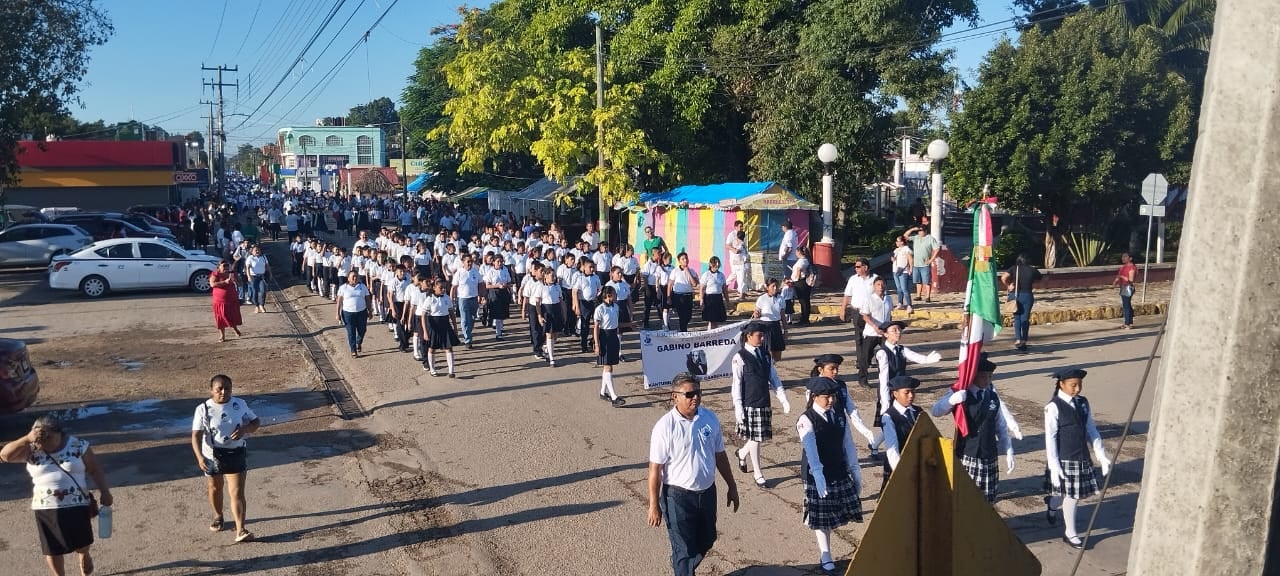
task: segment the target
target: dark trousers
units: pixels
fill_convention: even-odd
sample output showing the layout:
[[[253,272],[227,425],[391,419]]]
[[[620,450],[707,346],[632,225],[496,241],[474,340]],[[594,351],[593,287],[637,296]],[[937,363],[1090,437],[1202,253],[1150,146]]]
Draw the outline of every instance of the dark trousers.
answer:
[[[358,347],[361,346],[366,333],[367,325],[367,311],[352,312],[342,311],[342,317],[346,330],[349,348],[352,353],[356,352]]]
[[[1133,324],[1133,318],[1132,295],[1126,296],[1122,290],[1121,294],[1122,306],[1124,325],[1128,326]]]
[[[865,386],[868,384],[868,377],[867,372],[869,368],[874,351],[879,345],[882,339],[880,336],[860,336],[857,354],[857,360],[858,378],[860,383]]]
[[[571,290],[562,288],[562,299],[565,318],[564,326],[561,334],[565,336],[570,336],[575,334],[577,329],[577,317],[573,310],[572,302],[573,302]]]
[[[534,354],[541,355],[543,346],[545,341],[545,336],[539,318],[539,313],[538,308],[530,304],[524,304],[524,310],[527,318],[530,334],[530,340]]]
[[[798,302],[800,311],[800,318],[796,321],[800,324],[808,324],[811,313],[811,302],[812,288],[802,280],[791,284],[794,294],[794,298],[788,301],[787,308],[787,314],[793,313],[792,304]]]
[[[691,576],[712,547],[716,539],[716,491],[714,486],[702,492],[693,492],[677,487],[664,485],[661,501],[661,509],[666,522],[672,549],[672,568],[675,576]]]
[[[644,288],[645,297],[644,300],[644,309],[643,324],[647,327],[649,323],[650,314],[651,310],[657,308],[661,314],[661,305],[657,295],[657,291],[655,286],[646,284]]]
[[[584,353],[590,351],[589,344],[593,331],[590,325],[594,318],[596,304],[595,300],[579,301],[579,306],[583,325],[581,326],[579,331],[581,348]]]
[[[687,332],[692,317],[693,307],[693,297],[692,293],[685,294],[674,292],[672,294],[672,307],[676,312],[678,318],[679,330],[682,332]]]
[[[1025,343],[1029,338],[1030,315],[1034,302],[1034,298],[1032,292],[1020,292],[1015,295],[1016,308],[1013,316],[1014,324],[1015,340]]]

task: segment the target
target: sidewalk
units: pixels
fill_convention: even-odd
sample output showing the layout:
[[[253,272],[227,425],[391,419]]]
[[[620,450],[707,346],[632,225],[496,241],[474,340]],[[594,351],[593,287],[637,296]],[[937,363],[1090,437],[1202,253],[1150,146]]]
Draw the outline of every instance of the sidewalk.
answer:
[[[1117,288],[1106,286],[1087,288],[1071,288],[1036,290],[1031,317],[1031,325],[1048,325],[1072,321],[1120,319],[1123,315]],[[911,314],[896,309],[893,313],[893,319],[909,322],[915,328],[949,329],[958,327],[963,320],[963,293],[945,293],[934,296],[931,303],[915,303]],[[1173,282],[1149,283],[1146,289],[1146,304],[1141,304],[1142,288],[1138,287],[1134,297],[1134,316],[1161,315],[1167,312]],[[834,321],[839,318],[842,292],[825,291],[813,295],[813,322]],[[730,313],[749,318],[754,308],[754,302],[742,302]],[[1003,305],[1004,295],[1000,294],[1005,326],[1012,326],[1011,305]]]

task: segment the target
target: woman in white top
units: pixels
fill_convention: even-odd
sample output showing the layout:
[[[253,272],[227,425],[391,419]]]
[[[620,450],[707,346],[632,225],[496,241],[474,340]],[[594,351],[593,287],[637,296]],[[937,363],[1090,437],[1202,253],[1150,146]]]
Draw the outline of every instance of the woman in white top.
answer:
[[[798,258],[792,269],[790,280],[793,296],[792,300],[788,300],[787,309],[788,315],[793,313],[793,303],[798,300],[800,311],[800,319],[790,322],[799,325],[808,325],[811,312],[811,304],[812,288],[806,281],[811,265],[809,248],[802,246],[796,250]]]
[[[266,287],[265,282],[270,276],[270,270],[268,258],[263,254],[260,246],[256,245],[252,247],[250,256],[246,260],[245,270],[251,287],[252,300],[255,306],[255,313],[261,313],[265,312],[264,304]]]
[[[911,300],[912,282],[911,276],[913,272],[914,260],[912,248],[908,246],[905,237],[900,236],[896,240],[896,247],[893,252],[892,269],[895,285],[895,289],[898,295],[898,304],[897,309],[905,309],[909,314],[912,310]]]
[[[87,489],[86,475],[93,479],[100,492],[99,502],[103,506],[112,506],[113,498],[104,473],[87,441],[67,434],[59,420],[47,414],[37,419],[28,434],[4,445],[0,452],[0,462],[25,465],[33,485],[31,505],[35,518],[43,553],[54,574],[64,574],[64,555],[77,552],[82,573],[87,574],[93,572],[93,560],[90,552],[93,536],[91,505],[92,495]]]
[[[547,269],[543,273],[541,290],[536,295],[533,304],[539,308],[540,322],[543,328],[545,343],[544,347],[545,357],[551,367],[555,367],[554,352],[556,335],[564,329],[564,310],[562,300],[563,294],[556,278],[555,270]]]
[[[413,256],[415,269],[414,269],[415,275],[419,273],[424,274],[430,274],[432,258],[424,242],[418,241],[415,246],[415,250]]]
[[[782,351],[786,349],[784,330],[781,322],[785,304],[779,288],[779,281],[775,278],[769,278],[766,282],[764,294],[757,298],[752,318],[757,319],[768,328],[767,339],[767,348],[770,352],[775,362],[782,361]]]
[[[425,312],[425,320],[420,337],[427,343],[424,367],[433,377],[438,375],[434,362],[434,350],[445,350],[448,367],[448,376],[455,379],[453,347],[461,343],[454,328],[452,313],[452,302],[445,289],[445,281],[437,280],[432,284],[431,293],[423,298],[421,305]]]
[[[668,298],[677,314],[680,332],[686,332],[691,321],[694,295],[698,287],[697,272],[689,267],[689,259],[687,253],[682,252],[677,256],[678,266],[670,272],[667,287]]]
[[[599,303],[592,312],[594,341],[594,351],[597,357],[597,364],[602,367],[602,377],[599,395],[601,400],[610,401],[615,408],[625,405],[625,399],[617,395],[613,385],[613,367],[618,364],[620,356],[620,341],[618,331],[620,324],[620,317],[616,291],[610,286],[605,286],[600,290]]]
[[[492,321],[495,332],[495,339],[501,341],[504,337],[504,321],[510,317],[511,292],[510,288],[512,278],[501,254],[495,254],[491,265],[482,276],[487,290],[486,300],[488,313],[488,318]]]
[[[727,321],[727,313],[724,295],[726,288],[727,280],[721,269],[721,262],[718,256],[711,256],[708,263],[708,270],[701,275],[698,286],[702,308],[702,319],[707,322],[709,330],[715,329],[717,324]]]
[[[352,356],[358,358],[367,329],[367,321],[372,315],[371,305],[372,296],[368,289],[365,285],[358,283],[357,275],[350,271],[347,275],[347,283],[339,288],[336,295],[337,318],[346,328],[349,347]]]

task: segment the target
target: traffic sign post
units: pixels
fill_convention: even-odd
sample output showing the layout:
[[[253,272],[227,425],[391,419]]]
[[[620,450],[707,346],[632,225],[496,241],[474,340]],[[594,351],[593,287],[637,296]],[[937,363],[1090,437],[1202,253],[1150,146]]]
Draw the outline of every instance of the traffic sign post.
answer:
[[[1161,205],[1167,196],[1168,188],[1168,183],[1163,174],[1151,173],[1142,181],[1141,194],[1145,202],[1140,208],[1140,215],[1148,215],[1148,230],[1146,240],[1146,248],[1144,256],[1143,279],[1141,302],[1146,303],[1146,292],[1149,269],[1151,238],[1153,229],[1154,219],[1158,217],[1163,218],[1165,213],[1165,207]]]

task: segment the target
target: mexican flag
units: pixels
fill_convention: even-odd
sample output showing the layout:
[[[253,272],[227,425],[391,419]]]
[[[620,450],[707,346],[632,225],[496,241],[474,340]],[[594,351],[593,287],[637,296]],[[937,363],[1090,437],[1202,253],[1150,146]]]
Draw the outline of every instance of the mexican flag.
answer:
[[[992,259],[993,235],[990,213],[996,199],[987,198],[976,205],[973,222],[973,247],[964,303],[965,321],[961,335],[957,379],[951,387],[953,391],[967,390],[974,378],[984,344],[990,341],[1001,328],[1001,317],[996,280],[995,263]],[[958,434],[964,437],[968,432],[964,410],[952,410]]]

